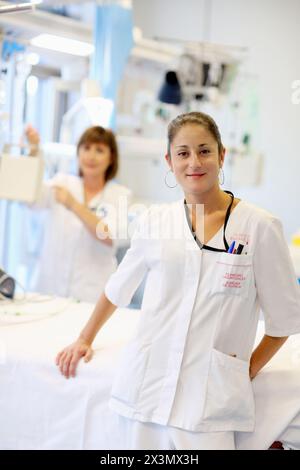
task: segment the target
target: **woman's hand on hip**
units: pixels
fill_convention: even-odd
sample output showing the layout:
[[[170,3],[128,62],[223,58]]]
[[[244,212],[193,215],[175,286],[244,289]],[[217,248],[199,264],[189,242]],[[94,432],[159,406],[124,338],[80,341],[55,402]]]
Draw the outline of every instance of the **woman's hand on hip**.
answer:
[[[93,354],[93,351],[90,344],[79,338],[77,341],[63,349],[63,350],[59,352],[56,358],[56,364],[59,368],[62,374],[67,378],[71,377],[75,377],[76,368],[80,359],[83,358],[85,362],[89,362],[92,358]]]

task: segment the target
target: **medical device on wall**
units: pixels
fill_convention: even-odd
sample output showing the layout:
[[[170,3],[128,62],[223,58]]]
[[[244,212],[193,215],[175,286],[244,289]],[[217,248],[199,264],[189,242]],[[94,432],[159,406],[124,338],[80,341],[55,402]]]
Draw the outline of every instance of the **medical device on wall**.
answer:
[[[101,126],[106,128],[110,127],[114,106],[113,101],[102,97],[98,84],[95,80],[86,79],[82,81],[81,92],[82,97],[65,113],[62,119],[62,123],[60,135],[60,141],[65,144],[71,144],[78,140],[83,131],[90,126]],[[81,128],[76,130],[78,134],[74,140],[74,129],[78,128],[78,124]]]
[[[15,281],[11,276],[7,275],[5,271],[3,271],[0,267],[0,302],[2,297],[13,298],[15,290]]]
[[[0,199],[4,199],[29,203],[34,203],[39,197],[41,189],[44,170],[44,164],[43,159],[37,156],[15,156],[3,153],[0,157]]]

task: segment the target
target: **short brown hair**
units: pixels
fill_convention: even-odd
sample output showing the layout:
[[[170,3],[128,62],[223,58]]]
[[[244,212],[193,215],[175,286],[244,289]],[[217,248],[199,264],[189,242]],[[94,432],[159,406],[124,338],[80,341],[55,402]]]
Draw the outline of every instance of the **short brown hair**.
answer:
[[[79,152],[79,148],[83,145],[90,144],[94,144],[101,143],[106,145],[110,148],[112,160],[109,166],[106,171],[105,176],[105,180],[106,182],[112,179],[116,176],[118,169],[118,164],[119,158],[117,142],[114,133],[110,129],[106,129],[100,126],[94,126],[87,129],[81,136],[78,142],[77,147],[77,155]],[[79,175],[83,177],[81,169],[79,170]]]
[[[217,142],[218,146],[219,154],[223,151],[224,147],[222,143],[220,132],[216,123],[212,117],[204,113],[200,112],[190,112],[179,115],[171,121],[168,127],[168,153],[170,156],[170,146],[176,135],[182,127],[188,124],[197,124],[202,126],[206,128],[211,134]]]

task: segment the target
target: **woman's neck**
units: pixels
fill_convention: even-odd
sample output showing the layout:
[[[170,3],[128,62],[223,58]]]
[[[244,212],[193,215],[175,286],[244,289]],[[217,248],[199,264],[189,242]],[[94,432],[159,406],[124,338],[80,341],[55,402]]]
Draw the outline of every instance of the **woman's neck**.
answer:
[[[102,178],[101,176],[91,177],[83,176],[83,183],[85,190],[91,193],[96,193],[101,191],[105,185],[106,182],[105,181],[104,174]]]
[[[208,215],[217,211],[222,210],[228,206],[230,196],[219,188],[220,187],[216,187],[204,193],[199,194],[195,193],[186,193],[185,197],[187,204],[195,205],[198,204],[204,204],[204,214]]]

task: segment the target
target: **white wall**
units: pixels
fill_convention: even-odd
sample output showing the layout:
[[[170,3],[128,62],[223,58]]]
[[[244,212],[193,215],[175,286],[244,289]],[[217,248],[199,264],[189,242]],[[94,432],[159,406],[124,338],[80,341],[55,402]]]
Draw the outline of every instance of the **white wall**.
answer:
[[[300,78],[300,58],[299,54],[300,36],[299,20],[300,16],[300,2],[296,0],[254,0],[250,2],[245,0],[214,0],[212,16],[212,40],[217,42],[249,46],[250,52],[249,71],[259,75],[261,124],[260,135],[261,146],[265,157],[264,179],[261,186],[248,190],[240,191],[240,196],[264,207],[276,214],[282,219],[288,237],[300,227],[300,147],[299,143],[300,105],[293,105],[291,101],[292,90],[291,85],[293,81]]]
[[[260,103],[260,143],[265,159],[262,186],[239,190],[237,195],[269,210],[280,217],[283,221],[287,238],[300,227],[300,147],[299,143],[300,105],[291,104],[292,86],[293,81],[300,78],[300,30],[299,26],[300,10],[300,0],[211,0],[211,22],[203,28],[203,18],[200,11],[209,12],[208,2],[196,0],[150,0],[135,0],[133,3],[135,24],[141,27],[144,33],[149,36],[174,37],[197,40],[209,39],[213,42],[249,47],[249,59],[247,63],[247,71],[258,76]],[[154,5],[155,16],[150,11],[150,4]],[[148,7],[142,8],[147,3]]]
[[[203,28],[203,24],[202,19],[204,15],[207,4],[207,0],[133,0],[133,17],[135,25],[141,27],[144,37],[173,38],[188,40],[202,40]]]

